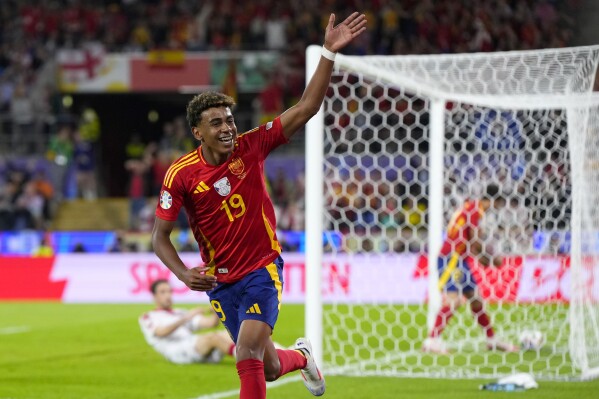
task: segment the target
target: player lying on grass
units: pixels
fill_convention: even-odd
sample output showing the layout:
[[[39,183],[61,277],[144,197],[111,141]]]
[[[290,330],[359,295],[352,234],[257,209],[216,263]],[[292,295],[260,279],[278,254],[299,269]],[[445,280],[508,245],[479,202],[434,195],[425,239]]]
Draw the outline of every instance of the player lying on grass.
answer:
[[[167,280],[156,280],[151,286],[156,308],[140,316],[139,323],[147,343],[168,360],[178,364],[203,363],[217,363],[221,361],[224,355],[234,355],[235,345],[226,331],[216,331],[199,334],[194,333],[200,330],[216,327],[219,323],[219,319],[212,310],[207,316],[205,308],[197,308],[190,310],[172,308],[172,288]]]

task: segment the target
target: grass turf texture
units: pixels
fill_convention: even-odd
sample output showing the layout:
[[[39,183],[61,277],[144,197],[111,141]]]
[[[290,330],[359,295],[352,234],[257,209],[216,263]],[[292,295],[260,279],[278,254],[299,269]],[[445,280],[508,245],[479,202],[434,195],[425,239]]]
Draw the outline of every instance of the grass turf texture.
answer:
[[[357,358],[361,362],[363,373],[378,374],[389,373],[398,376],[418,376],[435,375],[440,376],[493,378],[497,373],[508,375],[517,372],[532,372],[540,379],[575,380],[578,371],[574,369],[567,351],[569,329],[563,324],[567,322],[568,308],[562,304],[534,305],[486,304],[493,321],[497,335],[511,342],[517,342],[514,332],[520,326],[533,325],[545,334],[547,342],[538,353],[532,350],[507,354],[487,351],[483,331],[479,328],[467,306],[460,307],[443,336],[451,349],[452,356],[424,354],[420,351],[421,344],[426,337],[426,307],[415,305],[365,305],[355,306],[341,305],[325,308],[325,338],[328,350],[325,354],[326,362],[341,365],[349,362],[355,365]],[[349,341],[356,345],[346,345]]]
[[[3,302],[0,306],[0,399],[42,398],[46,399],[89,398],[156,398],[191,399],[205,395],[238,389],[238,381],[233,359],[229,358],[221,364],[179,366],[168,363],[146,344],[137,323],[137,317],[152,305],[68,305],[57,303],[29,303]],[[518,397],[551,399],[556,398],[598,398],[599,380],[587,382],[541,382],[540,390],[518,393],[480,392],[477,385],[490,380],[458,380],[412,379],[377,377],[359,378],[329,376],[327,380],[326,398],[375,398],[448,399],[489,398],[498,399]],[[275,333],[275,339],[287,346],[303,333],[303,306],[284,305]],[[267,397],[291,399],[312,397],[298,380],[268,390]],[[30,330],[7,334],[6,327],[26,327]]]

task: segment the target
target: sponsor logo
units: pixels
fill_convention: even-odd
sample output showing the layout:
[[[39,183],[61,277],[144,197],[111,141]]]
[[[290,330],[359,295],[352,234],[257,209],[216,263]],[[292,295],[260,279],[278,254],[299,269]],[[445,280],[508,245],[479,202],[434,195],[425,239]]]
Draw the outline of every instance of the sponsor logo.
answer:
[[[272,128],[273,124],[273,122],[271,121],[267,123],[266,126],[266,130],[270,130]]]
[[[161,192],[160,199],[160,207],[166,210],[172,207],[172,198],[171,194],[168,191],[164,190]]]
[[[224,274],[228,273],[228,268],[219,268],[217,269],[218,273]]]
[[[223,196],[227,196],[231,191],[231,185],[227,177],[224,177],[220,179],[214,184],[214,187],[219,195]]]
[[[204,181],[201,181],[197,186],[195,190],[194,189],[194,194],[195,194],[207,191],[209,190],[209,188]]]
[[[258,304],[256,303],[250,307],[246,312],[246,314],[250,313],[255,314],[261,314],[261,310]]]

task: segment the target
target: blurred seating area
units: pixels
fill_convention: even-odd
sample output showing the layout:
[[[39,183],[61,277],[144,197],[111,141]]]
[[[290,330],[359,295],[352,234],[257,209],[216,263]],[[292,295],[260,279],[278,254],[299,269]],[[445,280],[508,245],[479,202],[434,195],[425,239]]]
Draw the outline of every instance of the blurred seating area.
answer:
[[[179,49],[191,51],[274,50],[284,54],[286,66],[282,70],[287,87],[285,94],[290,98],[297,98],[303,87],[304,51],[308,44],[321,43],[329,12],[335,12],[340,20],[352,10],[361,10],[368,16],[369,32],[343,52],[350,54],[418,54],[512,50],[568,46],[572,41],[575,27],[571,15],[576,7],[576,2],[551,0],[529,1],[500,0],[480,1],[423,0],[327,1],[280,2],[271,0],[238,4],[231,0],[218,1],[126,0],[35,0],[23,1],[7,0],[0,3],[0,144],[14,152],[41,152],[62,123],[79,120],[79,116],[70,115],[56,90],[56,54],[59,49],[77,48],[91,42],[101,43],[106,52],[142,52],[154,49]]]
[[[304,86],[304,50],[309,43],[321,43],[329,12],[335,12],[339,21],[354,9],[366,13],[369,21],[369,32],[343,52],[347,54],[417,54],[498,51],[566,46],[571,44],[576,28],[571,17],[577,3],[573,1],[541,0],[537,1],[495,0],[437,0],[316,1],[286,2],[264,0],[255,2],[172,0],[37,0],[25,1],[8,0],[0,2],[0,231],[53,230],[58,226],[59,206],[64,200],[100,201],[104,195],[106,181],[99,152],[101,140],[110,140],[108,133],[101,134],[101,120],[92,108],[71,110],[71,100],[57,90],[57,50],[80,47],[89,42],[100,42],[107,52],[144,52],[156,49],[177,49],[190,51],[269,50],[279,52],[284,62],[260,93],[255,93],[261,106],[252,108],[258,115],[256,120],[263,122],[282,111],[300,96]],[[125,149],[127,157],[121,172],[128,175],[126,225],[115,224],[134,235],[146,233],[151,229],[157,191],[170,161],[194,147],[184,115],[163,122],[163,133],[159,141],[133,135]],[[294,166],[302,163],[287,161],[284,148],[267,165],[267,175],[281,231],[303,231],[303,173]],[[286,244],[291,249],[302,247],[301,240],[292,237]],[[422,204],[417,202],[418,225],[424,222]],[[185,232],[187,222],[183,214],[178,227]],[[107,202],[97,208],[113,209]],[[411,250],[409,245],[395,250]]]

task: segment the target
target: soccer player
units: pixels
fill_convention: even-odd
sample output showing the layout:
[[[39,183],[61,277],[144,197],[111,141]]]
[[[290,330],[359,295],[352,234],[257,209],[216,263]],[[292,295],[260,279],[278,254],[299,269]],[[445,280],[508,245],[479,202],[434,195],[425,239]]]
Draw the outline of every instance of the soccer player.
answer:
[[[505,204],[505,200],[502,196],[497,185],[489,184],[480,201],[468,200],[452,215],[447,228],[447,236],[443,244],[438,258],[439,280],[439,289],[443,291],[444,295],[442,307],[437,315],[434,326],[423,344],[422,351],[443,354],[448,353],[445,343],[441,338],[441,334],[452,316],[461,303],[462,296],[466,298],[474,316],[486,335],[488,349],[510,352],[518,350],[516,346],[496,339],[489,317],[484,307],[483,300],[478,291],[476,281],[471,272],[470,265],[473,256],[484,266],[501,266],[503,257],[488,253],[483,248],[480,221],[486,211],[491,207],[501,209]]]
[[[194,334],[198,330],[215,327],[219,324],[219,318],[214,312],[204,316],[204,308],[197,308],[190,310],[172,308],[172,288],[167,280],[160,279],[153,282],[151,286],[151,291],[153,295],[156,309],[145,313],[139,318],[139,323],[147,343],[168,360],[178,364],[203,363],[217,363],[221,361],[224,355],[234,355],[235,345],[225,331],[213,332],[201,334]]]
[[[320,108],[328,87],[336,53],[367,29],[365,15],[355,12],[336,27],[334,13],[329,17],[320,61],[299,102],[267,124],[238,135],[231,108],[234,104],[233,99],[221,93],[205,92],[193,98],[187,106],[187,118],[194,136],[200,143],[198,148],[175,161],[166,173],[157,208],[152,240],[155,252],[168,268],[192,290],[207,291],[213,308],[236,343],[237,369],[241,384],[240,399],[260,399],[266,397],[266,383],[294,370],[301,370],[305,385],[312,394],[318,396],[324,393],[325,381],[314,360],[310,342],[304,338],[297,339],[294,350],[275,349],[271,337],[280,307],[283,282],[281,250],[276,234],[276,225],[273,206],[265,187],[263,172],[265,158],[276,147],[287,142]],[[182,262],[170,240],[170,235],[181,206],[186,209],[192,230],[200,248],[204,266],[188,269]]]

